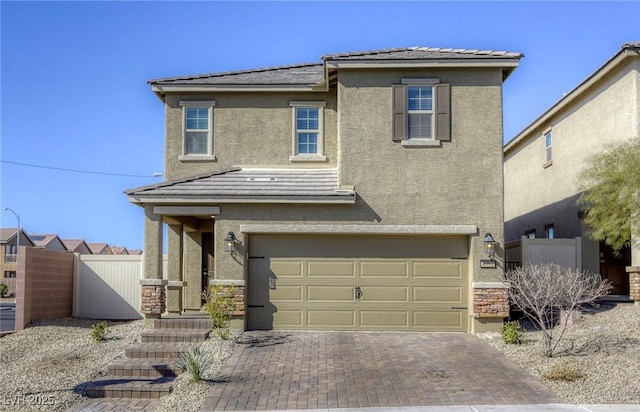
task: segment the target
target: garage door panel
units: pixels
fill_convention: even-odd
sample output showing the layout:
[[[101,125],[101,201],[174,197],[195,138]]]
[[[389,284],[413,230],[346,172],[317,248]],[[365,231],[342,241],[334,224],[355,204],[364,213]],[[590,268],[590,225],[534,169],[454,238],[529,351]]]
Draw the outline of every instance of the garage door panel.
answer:
[[[307,286],[307,299],[311,302],[354,302],[354,288],[351,286]]]
[[[413,326],[420,328],[434,330],[466,330],[466,324],[462,323],[464,322],[463,312],[460,310],[439,310],[420,311],[418,310],[413,312]]]
[[[274,289],[270,290],[270,297],[271,301],[275,302],[280,301],[284,301],[291,302],[289,301],[302,302],[303,300],[303,289],[301,285],[293,285],[289,286],[285,285],[279,285]]]
[[[413,298],[414,302],[427,303],[447,303],[458,304],[463,302],[464,298],[463,299],[464,293],[460,287],[452,286],[448,287],[444,286],[431,286],[425,287],[417,286],[413,288]]]
[[[355,266],[355,262],[351,261],[308,261],[308,277],[341,277],[354,278],[356,275]]]
[[[369,310],[360,310],[360,326],[364,328],[407,328],[409,325],[409,315],[407,311],[391,311]]]
[[[352,310],[317,310],[311,309],[307,311],[307,326],[311,328],[316,327],[325,329],[334,327],[341,328],[348,327],[355,328],[356,324],[355,312]]]
[[[409,265],[407,261],[389,262],[384,262],[379,260],[377,261],[360,261],[360,277],[364,278],[371,277],[401,277],[406,278],[409,274]]]
[[[276,311],[273,315],[273,325],[279,325],[280,328],[293,328],[297,329],[303,327],[303,310],[297,309],[290,310],[282,309]]]
[[[303,277],[303,262],[299,260],[291,260],[271,259],[270,266],[271,271],[278,277]]]
[[[458,261],[451,262],[413,262],[414,278],[438,278],[461,279],[463,278],[463,273],[461,265]]]
[[[361,286],[362,294],[361,302],[373,302],[371,303],[379,302],[390,303],[394,302],[401,303],[407,303],[409,294],[408,291],[408,287],[404,286]]]

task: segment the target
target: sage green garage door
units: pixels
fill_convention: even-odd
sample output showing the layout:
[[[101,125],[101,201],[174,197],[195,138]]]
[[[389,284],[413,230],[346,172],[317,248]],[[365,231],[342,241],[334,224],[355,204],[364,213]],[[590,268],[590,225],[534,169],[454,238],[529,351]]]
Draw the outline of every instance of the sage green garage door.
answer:
[[[397,237],[320,237],[264,236],[250,237],[249,275],[247,285],[247,329],[365,330],[468,331],[468,301],[467,273],[468,241],[466,237],[401,238]]]

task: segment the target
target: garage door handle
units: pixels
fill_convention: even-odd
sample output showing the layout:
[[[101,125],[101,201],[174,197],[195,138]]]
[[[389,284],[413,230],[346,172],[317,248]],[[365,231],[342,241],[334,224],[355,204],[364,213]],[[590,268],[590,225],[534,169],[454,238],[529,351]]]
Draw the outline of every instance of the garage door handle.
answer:
[[[451,309],[456,310],[456,309],[459,310],[465,310],[469,308],[467,307],[451,307]]]
[[[360,286],[355,286],[354,291],[355,289],[355,298],[356,300],[360,300],[362,298],[363,294],[361,289]]]

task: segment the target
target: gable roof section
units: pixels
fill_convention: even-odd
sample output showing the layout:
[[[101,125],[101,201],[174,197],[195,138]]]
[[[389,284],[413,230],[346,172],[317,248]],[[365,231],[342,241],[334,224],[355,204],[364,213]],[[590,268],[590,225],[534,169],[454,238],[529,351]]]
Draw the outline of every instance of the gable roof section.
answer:
[[[356,194],[353,190],[338,190],[337,183],[338,174],[336,169],[241,169],[237,168],[175,181],[170,181],[125,191],[131,202],[139,204],[207,204],[230,203],[354,203]]]
[[[107,243],[87,243],[87,245],[92,253],[93,254],[109,254],[109,255],[113,254],[112,251]]]
[[[536,119],[519,133],[504,146],[503,151],[506,155],[527,140],[530,135],[537,129],[544,126],[549,119],[576,101],[585,94],[589,92],[593,85],[603,78],[609,73],[621,65],[629,58],[640,58],[640,41],[623,44],[619,51],[593,73],[543,113]]]
[[[69,251],[75,252],[79,252],[84,249],[88,250],[90,253],[91,251],[89,247],[86,242],[82,239],[61,239],[62,242]]]
[[[17,228],[0,228],[0,243],[3,244],[9,243],[16,235],[17,231]],[[31,246],[36,246],[24,230],[20,228],[21,236],[20,240],[27,240]]]
[[[519,59],[524,56],[520,53],[514,52],[487,50],[420,47],[407,47],[367,51],[331,54],[322,56],[322,62],[271,67],[249,70],[244,70],[155,79],[148,81],[154,92],[160,95],[165,92],[176,91],[231,90],[327,90],[328,81],[340,67],[375,67],[380,64],[386,67],[453,67],[486,66],[503,67],[503,80],[518,66]]]
[[[46,248],[51,244],[57,241],[59,245],[66,249],[66,246],[63,241],[59,238],[57,234],[29,234],[30,239],[34,242],[35,246]]]

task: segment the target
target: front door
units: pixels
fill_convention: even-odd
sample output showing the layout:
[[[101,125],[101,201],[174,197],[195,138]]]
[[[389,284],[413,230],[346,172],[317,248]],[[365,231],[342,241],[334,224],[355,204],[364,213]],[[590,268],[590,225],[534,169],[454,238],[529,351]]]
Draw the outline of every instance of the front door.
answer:
[[[214,267],[214,252],[213,233],[209,232],[203,232],[202,235],[202,277],[201,286],[202,292],[207,292],[208,287],[209,279],[214,277],[213,269]],[[203,303],[205,303],[203,298]]]

